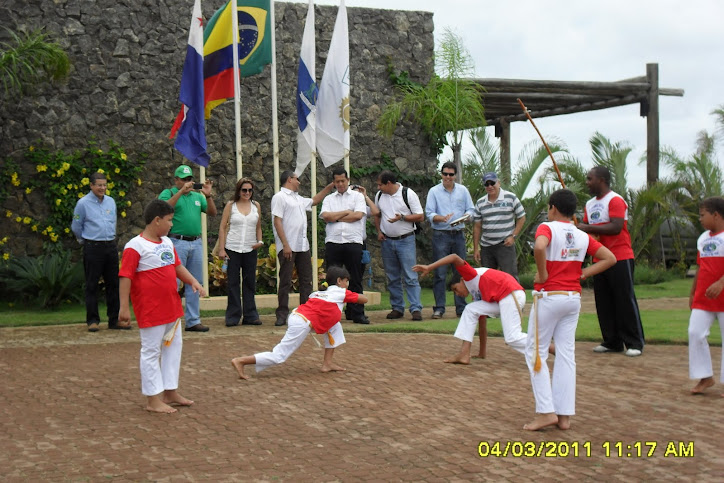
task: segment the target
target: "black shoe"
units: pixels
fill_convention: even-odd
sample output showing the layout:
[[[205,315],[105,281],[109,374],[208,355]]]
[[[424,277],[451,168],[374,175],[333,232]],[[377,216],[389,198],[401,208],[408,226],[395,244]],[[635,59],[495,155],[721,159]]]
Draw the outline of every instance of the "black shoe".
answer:
[[[114,325],[109,324],[109,327],[107,327],[111,330],[130,330],[131,328],[131,326],[129,322],[127,325],[112,324]]]
[[[370,321],[368,317],[363,315],[364,316],[359,316],[354,319],[353,318],[353,323],[362,324],[370,324]]]
[[[235,327],[239,325],[239,321],[235,321],[237,322],[227,322],[225,323],[226,327]]]
[[[412,315],[412,320],[415,321],[421,321],[423,320],[422,316],[421,311],[414,311],[410,314]]]
[[[387,314],[386,318],[389,319],[398,319],[403,317],[405,315],[401,312],[393,309],[390,313]]]
[[[287,323],[285,319],[277,319],[274,325],[277,326],[277,327],[286,325]]]
[[[244,320],[242,323],[242,325],[262,325],[262,324],[261,320],[257,319],[255,320],[248,321]]]
[[[185,331],[198,332],[208,332],[210,328],[201,324],[198,324],[193,326],[185,328]]]

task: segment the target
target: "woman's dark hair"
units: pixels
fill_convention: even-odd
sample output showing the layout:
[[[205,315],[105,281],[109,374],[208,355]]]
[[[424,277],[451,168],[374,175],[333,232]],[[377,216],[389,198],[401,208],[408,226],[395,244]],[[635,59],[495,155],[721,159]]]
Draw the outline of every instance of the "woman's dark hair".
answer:
[[[255,187],[252,179],[244,177],[239,180],[236,185],[233,200],[235,202],[239,201],[241,196],[241,189],[244,184],[250,184],[253,190]],[[253,192],[252,190],[252,195],[250,199],[253,199]]]

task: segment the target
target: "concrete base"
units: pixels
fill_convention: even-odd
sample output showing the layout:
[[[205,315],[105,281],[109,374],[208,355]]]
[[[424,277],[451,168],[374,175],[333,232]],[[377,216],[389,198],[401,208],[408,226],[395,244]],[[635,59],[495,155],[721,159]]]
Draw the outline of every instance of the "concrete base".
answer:
[[[200,310],[225,310],[227,306],[227,296],[216,296],[214,297],[208,297],[200,299]],[[277,308],[277,294],[265,294],[263,295],[256,295],[255,299],[257,308]],[[381,292],[366,292],[363,294],[368,297],[368,305],[378,305],[381,301]],[[292,308],[299,305],[299,294],[292,292],[289,296],[289,307]]]

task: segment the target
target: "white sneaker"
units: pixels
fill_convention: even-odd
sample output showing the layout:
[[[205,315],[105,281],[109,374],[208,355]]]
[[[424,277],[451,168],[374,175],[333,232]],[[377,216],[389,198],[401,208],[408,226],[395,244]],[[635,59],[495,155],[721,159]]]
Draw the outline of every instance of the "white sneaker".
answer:
[[[625,355],[631,357],[636,357],[641,355],[642,353],[642,351],[638,349],[630,348],[626,350]]]
[[[614,351],[602,345],[597,345],[593,350],[593,352],[598,353],[614,352]]]
[[[432,319],[440,319],[443,317],[443,313],[441,311],[437,310],[433,312]]]

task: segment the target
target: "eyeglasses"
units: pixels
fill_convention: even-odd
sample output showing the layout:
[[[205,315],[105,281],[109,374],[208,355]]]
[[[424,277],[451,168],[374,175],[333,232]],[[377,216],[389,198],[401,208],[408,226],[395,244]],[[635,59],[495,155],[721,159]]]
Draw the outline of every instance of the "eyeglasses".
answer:
[[[442,176],[445,176],[452,177],[456,175],[456,173],[452,172],[442,172]]]
[[[485,183],[485,187],[491,187],[495,185],[497,183],[494,181],[488,181],[486,182]]]
[[[253,192],[253,188],[248,189],[244,188],[242,188],[239,190],[243,193],[251,193]]]

